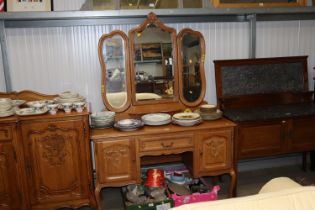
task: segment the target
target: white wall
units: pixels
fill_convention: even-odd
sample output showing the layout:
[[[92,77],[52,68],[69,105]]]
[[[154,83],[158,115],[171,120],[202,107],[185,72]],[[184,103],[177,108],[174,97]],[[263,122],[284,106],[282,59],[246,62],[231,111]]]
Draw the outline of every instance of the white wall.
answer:
[[[313,68],[315,65],[315,19],[310,21],[296,21],[262,22],[257,22],[257,57],[266,57],[289,56],[304,55],[308,55],[308,63],[309,85],[311,91],[315,87],[313,86],[314,82],[313,81],[314,73]]]
[[[2,58],[1,51],[1,46],[0,49],[0,92],[5,92],[6,90],[5,80],[4,73]]]
[[[97,52],[97,46],[99,37],[104,33],[108,33],[113,30],[118,29],[126,32],[135,25],[109,25],[107,26],[88,26],[49,28],[6,29],[8,52],[12,83],[12,88],[17,91],[28,89],[46,93],[58,93],[67,90],[75,91],[80,93],[87,98],[92,104],[92,111],[97,111],[103,108],[100,90],[100,78],[101,72]],[[213,64],[213,59],[236,58],[244,58],[248,57],[248,27],[247,23],[200,23],[198,24],[170,24],[170,26],[179,30],[185,27],[189,27],[195,30],[201,31],[204,35],[206,42],[206,58],[205,63],[207,79],[207,87],[206,100],[212,103],[216,103],[215,84]]]

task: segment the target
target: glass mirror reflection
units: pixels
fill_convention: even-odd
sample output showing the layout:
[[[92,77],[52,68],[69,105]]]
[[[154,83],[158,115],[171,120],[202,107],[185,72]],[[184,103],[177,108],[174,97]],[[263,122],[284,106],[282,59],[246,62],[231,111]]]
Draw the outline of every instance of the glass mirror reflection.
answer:
[[[202,88],[201,83],[200,65],[201,61],[201,52],[200,37],[195,35],[191,33],[185,33],[183,36],[181,46],[182,46],[181,51],[181,55],[183,64],[182,75],[183,87],[182,91],[184,97],[186,101],[190,102],[194,102],[200,97]]]
[[[174,96],[174,74],[172,41],[171,33],[165,31],[153,24],[148,24],[146,28],[141,32],[135,32],[133,41],[134,45],[134,57],[133,59],[135,71],[134,80],[135,78],[136,100],[138,101],[145,100],[149,100],[172,99]]]
[[[103,48],[102,49],[104,61],[106,68],[106,76],[105,80],[106,88],[106,95],[108,103],[114,108],[120,108],[124,106],[127,102],[127,96],[126,79],[125,52],[124,45],[125,47],[124,39],[119,35],[114,35],[114,36],[106,38],[103,44]]]

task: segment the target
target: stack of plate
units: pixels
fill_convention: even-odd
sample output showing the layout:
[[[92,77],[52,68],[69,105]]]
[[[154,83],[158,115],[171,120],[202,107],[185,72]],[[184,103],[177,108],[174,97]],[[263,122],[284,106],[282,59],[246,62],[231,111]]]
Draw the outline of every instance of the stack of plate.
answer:
[[[141,119],[145,125],[162,125],[169,124],[171,121],[171,116],[169,114],[163,113],[153,113],[151,114],[147,114],[142,116]]]
[[[81,97],[78,93],[66,92],[65,92],[60,94],[59,93],[58,97],[55,98],[56,103],[62,104],[65,103],[72,103],[81,102],[85,102],[85,99],[82,95]]]
[[[193,126],[201,123],[202,121],[200,114],[196,113],[186,112],[181,112],[183,113],[178,113],[173,115],[172,120],[173,123],[182,126]]]
[[[217,106],[212,104],[203,104],[205,105],[201,105],[199,109],[195,110],[195,112],[199,113],[202,119],[205,120],[214,120],[219,119],[221,118],[223,113],[222,112],[221,110],[217,109]]]
[[[141,120],[133,119],[124,119],[119,121],[114,124],[114,127],[122,131],[131,131],[135,130],[144,126],[144,124]]]
[[[104,111],[102,112],[97,112],[92,114],[91,117],[91,127],[94,128],[105,128],[112,127],[115,121],[115,112],[108,111]]]
[[[0,98],[0,117],[7,117],[13,115],[15,113],[12,101],[10,98]]]

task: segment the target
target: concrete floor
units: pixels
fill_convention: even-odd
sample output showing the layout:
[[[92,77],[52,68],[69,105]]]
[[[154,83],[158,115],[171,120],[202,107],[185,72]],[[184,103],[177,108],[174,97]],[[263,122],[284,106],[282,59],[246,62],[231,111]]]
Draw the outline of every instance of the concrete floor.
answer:
[[[301,169],[301,165],[290,165],[290,166],[271,168],[240,172],[238,176],[237,193],[237,197],[256,194],[264,184],[268,181],[273,178],[284,176],[294,179],[301,177],[315,177],[315,172],[306,171],[306,172]],[[102,205],[104,210],[123,210],[124,208],[123,202],[120,190],[120,188],[106,188],[102,190]],[[219,193],[219,199],[227,199],[227,194],[229,182],[229,176],[224,175],[219,183],[221,189]],[[91,208],[85,207],[84,208],[80,208],[80,210],[88,210]],[[209,177],[209,182],[211,179]]]

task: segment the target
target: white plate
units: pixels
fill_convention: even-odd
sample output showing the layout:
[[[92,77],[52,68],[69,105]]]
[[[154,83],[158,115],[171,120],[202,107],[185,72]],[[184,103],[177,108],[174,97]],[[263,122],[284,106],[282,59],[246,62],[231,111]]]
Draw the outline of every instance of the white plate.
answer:
[[[10,109],[10,110],[2,112],[0,112],[0,117],[6,117],[11,116],[15,114],[14,109]]]
[[[176,120],[174,117],[172,120],[173,123],[178,125],[187,127],[197,125],[201,123],[202,121],[202,119],[200,118],[196,120]]]
[[[142,116],[141,118],[143,122],[147,125],[162,125],[169,124],[171,121],[171,116],[169,114],[163,113],[154,113],[150,114],[147,114]]]
[[[195,120],[200,118],[200,114],[196,113],[188,112],[180,112],[182,113],[177,113],[173,115],[173,119],[174,118],[178,120]]]
[[[43,108],[39,110],[35,110],[34,108],[24,108],[16,110],[15,113],[20,116],[38,115],[46,113],[48,110],[48,109],[46,106],[44,107]]]
[[[75,98],[64,98],[56,97],[54,100],[58,103],[72,103],[81,102],[85,102],[85,98],[81,96],[79,96]]]
[[[12,100],[12,105],[15,106],[19,106],[25,103],[27,101],[23,100],[15,99],[17,100]]]

